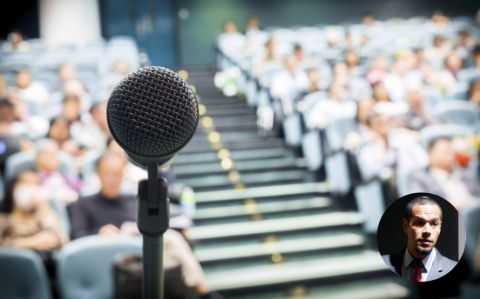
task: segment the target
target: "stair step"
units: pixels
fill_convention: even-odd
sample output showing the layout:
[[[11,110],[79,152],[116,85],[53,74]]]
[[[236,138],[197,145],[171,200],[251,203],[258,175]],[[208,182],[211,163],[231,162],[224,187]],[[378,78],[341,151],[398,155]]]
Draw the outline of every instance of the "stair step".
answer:
[[[232,223],[220,225],[210,225],[195,227],[191,228],[188,232],[188,238],[193,242],[199,242],[207,240],[230,239],[245,237],[252,238],[256,236],[285,233],[292,233],[303,231],[325,229],[342,226],[358,226],[363,222],[363,218],[359,213],[353,212],[333,212],[331,213],[298,217],[294,217],[278,219],[271,219],[252,222],[248,222]]]
[[[262,171],[296,169],[303,168],[305,167],[305,163],[303,159],[287,158],[282,158],[280,159],[267,159],[259,161],[234,161],[234,169],[242,173]],[[221,167],[219,160],[214,162],[206,163],[200,163],[193,165],[177,165],[174,170],[174,172],[178,178],[192,176],[200,174],[214,174],[225,173],[228,171]]]
[[[281,148],[267,148],[263,149],[249,150],[250,149],[242,150],[230,150],[230,157],[235,161],[255,160],[264,159],[274,158],[291,157],[293,156],[291,152],[285,149]],[[218,162],[218,156],[215,152],[195,153],[185,153],[181,150],[173,161],[173,165],[180,165],[193,163],[214,162]]]
[[[212,208],[200,208],[195,211],[194,220],[197,226],[199,222],[217,219],[227,219],[231,221],[239,217],[247,217],[256,214],[282,214],[286,213],[290,214],[298,211],[307,210],[311,212],[315,212],[319,209],[324,209],[330,207],[331,202],[328,198],[322,197],[314,197],[312,198],[302,199],[270,202],[241,205],[216,207]]]
[[[338,249],[348,247],[364,245],[364,238],[361,234],[351,233],[343,233],[334,235],[316,237],[298,240],[299,239],[281,241],[272,243],[263,243],[240,245],[227,248],[223,247],[219,248],[207,248],[194,251],[196,257],[202,264],[234,260],[258,258],[259,257],[269,257],[273,254],[279,254],[286,255],[294,253],[298,254],[303,253]]]
[[[284,144],[282,140],[268,140],[265,142],[249,142],[249,141],[238,143],[235,144],[234,147],[226,148],[229,150],[242,150],[247,149],[251,150],[256,149],[262,149],[269,148],[267,149],[276,148],[280,148],[284,149]],[[189,144],[183,148],[182,151],[184,153],[199,153],[212,150],[213,149],[207,149],[203,147],[196,147],[192,145]]]
[[[209,286],[213,289],[220,291],[270,286],[295,283],[309,281],[318,281],[331,279],[336,277],[349,276],[362,276],[374,272],[382,272],[389,271],[386,267],[378,253],[373,251],[363,251],[359,253],[346,254],[330,257],[326,257],[312,261],[288,262],[289,263],[264,266],[255,266],[230,270],[220,271],[213,273],[207,273],[207,279]]]
[[[267,184],[273,185],[305,181],[310,174],[304,170],[285,170],[280,173],[277,171],[268,171],[256,173],[242,174],[240,182],[231,182],[227,176],[222,174],[208,175],[202,177],[186,178],[181,178],[181,182],[194,188],[199,188],[210,189],[221,188],[225,186],[230,186],[236,183],[241,183],[248,186],[257,186]]]
[[[233,189],[226,190],[203,192],[197,192],[196,194],[197,202],[206,203],[218,203],[242,200],[249,198],[261,199],[262,198],[277,198],[285,196],[315,194],[319,194],[328,192],[328,184],[315,182],[313,183],[285,184],[274,188],[268,186],[262,187],[250,187],[245,189],[231,190]]]
[[[323,298],[334,299],[397,299],[410,298],[410,294],[409,289],[402,285],[404,282],[391,279],[378,278],[374,279],[362,279],[352,282],[340,282],[330,285],[317,287],[313,286],[304,289],[301,285],[300,288],[305,290],[305,294],[302,294],[297,297],[285,291],[267,292],[258,293],[254,295],[250,294],[246,295],[233,295],[228,297],[231,299],[269,299],[290,298],[313,299]]]

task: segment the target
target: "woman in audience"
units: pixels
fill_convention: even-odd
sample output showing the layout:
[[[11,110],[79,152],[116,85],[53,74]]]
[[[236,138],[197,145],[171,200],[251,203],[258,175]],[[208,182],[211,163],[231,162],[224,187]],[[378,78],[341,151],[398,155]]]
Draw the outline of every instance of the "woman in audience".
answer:
[[[59,148],[63,151],[69,154],[74,157],[81,155],[81,150],[79,146],[71,139],[70,130],[70,123],[68,119],[62,116],[58,116],[53,118],[50,123],[50,127],[47,136],[50,139],[56,142]]]
[[[24,171],[18,174],[13,179],[6,193],[2,210],[0,213],[0,247],[4,246],[30,249],[43,252],[57,249],[67,242],[67,237],[62,229],[61,223],[57,216],[49,206],[46,194],[40,185],[38,177],[34,171]]]

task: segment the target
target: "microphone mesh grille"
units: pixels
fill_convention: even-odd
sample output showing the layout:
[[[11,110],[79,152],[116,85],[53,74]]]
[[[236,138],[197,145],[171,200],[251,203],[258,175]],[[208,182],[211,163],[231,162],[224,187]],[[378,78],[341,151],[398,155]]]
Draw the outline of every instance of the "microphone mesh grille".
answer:
[[[174,72],[166,68],[154,66],[156,67],[144,67],[129,75],[116,86],[108,102],[107,109],[108,124],[112,135],[122,148],[130,153],[143,158],[154,159],[171,155],[180,149],[190,140],[194,133],[198,122],[198,104],[194,94],[188,84]]]

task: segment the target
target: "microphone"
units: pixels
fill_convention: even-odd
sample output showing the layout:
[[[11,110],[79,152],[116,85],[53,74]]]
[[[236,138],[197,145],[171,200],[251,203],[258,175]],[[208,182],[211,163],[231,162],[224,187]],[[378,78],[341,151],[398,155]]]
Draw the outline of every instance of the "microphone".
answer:
[[[155,66],[141,68],[130,74],[115,87],[107,105],[107,123],[113,137],[125,151],[130,160],[135,164],[148,170],[148,179],[139,183],[138,194],[137,225],[143,237],[143,299],[162,299],[164,294],[163,263],[163,234],[169,227],[169,214],[166,181],[158,177],[158,166],[165,164],[172,160],[176,153],[190,141],[197,127],[199,115],[197,99],[188,84],[174,72],[166,68]]]
[[[107,121],[112,136],[125,151],[133,163],[144,168],[150,163],[161,165],[168,163],[180,149],[184,147],[192,137],[198,124],[198,102],[189,85],[174,72],[166,68],[156,66],[142,67],[129,75],[118,84],[113,91],[107,105]]]

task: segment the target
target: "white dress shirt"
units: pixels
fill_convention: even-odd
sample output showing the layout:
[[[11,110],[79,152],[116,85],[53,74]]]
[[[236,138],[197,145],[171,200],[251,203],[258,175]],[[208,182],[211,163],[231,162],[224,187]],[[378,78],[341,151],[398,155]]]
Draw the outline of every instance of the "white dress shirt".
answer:
[[[414,258],[412,257],[407,249],[405,252],[402,264],[402,277],[410,281],[412,275],[414,274],[415,270]],[[422,260],[423,270],[422,268],[421,282],[427,281],[428,275],[429,274],[434,260],[437,254],[436,250],[434,247],[431,252]]]

